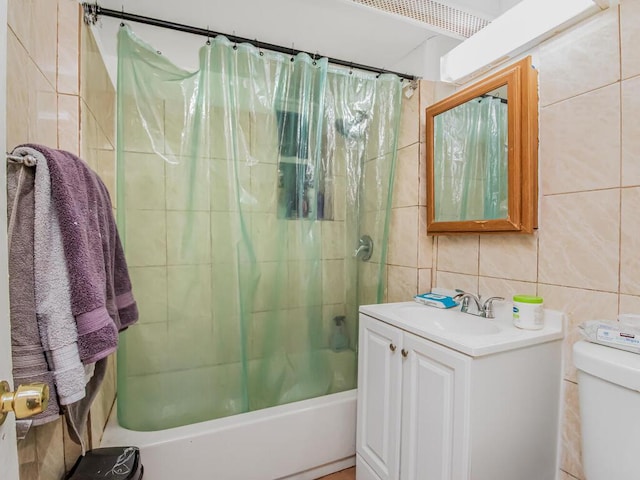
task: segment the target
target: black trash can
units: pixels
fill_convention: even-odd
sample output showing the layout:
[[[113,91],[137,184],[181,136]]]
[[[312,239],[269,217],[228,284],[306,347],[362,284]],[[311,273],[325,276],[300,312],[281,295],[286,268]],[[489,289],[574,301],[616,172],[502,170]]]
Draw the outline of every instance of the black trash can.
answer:
[[[88,451],[84,456],[80,457],[69,474],[65,478],[65,480],[95,480],[99,479],[108,480],[142,480],[144,470],[141,462],[139,448],[129,446],[127,447],[115,447],[101,448]]]

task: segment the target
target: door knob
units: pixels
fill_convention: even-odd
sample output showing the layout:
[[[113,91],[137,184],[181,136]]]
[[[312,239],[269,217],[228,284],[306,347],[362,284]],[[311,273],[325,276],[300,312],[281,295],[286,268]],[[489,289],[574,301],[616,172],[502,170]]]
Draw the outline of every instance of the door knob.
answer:
[[[9,384],[5,381],[0,381],[0,425],[3,423],[8,413],[13,411],[17,419],[27,418],[38,414],[44,411],[47,407],[49,399],[49,388],[47,384],[39,383],[27,384],[18,386],[15,392],[11,392]]]

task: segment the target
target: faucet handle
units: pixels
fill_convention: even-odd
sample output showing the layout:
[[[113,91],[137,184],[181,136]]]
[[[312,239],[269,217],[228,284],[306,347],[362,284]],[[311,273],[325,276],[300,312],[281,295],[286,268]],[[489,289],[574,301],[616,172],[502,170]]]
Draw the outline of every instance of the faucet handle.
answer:
[[[483,316],[486,318],[494,318],[493,303],[495,301],[503,301],[506,299],[498,296],[494,296],[487,299],[483,302],[482,308]]]

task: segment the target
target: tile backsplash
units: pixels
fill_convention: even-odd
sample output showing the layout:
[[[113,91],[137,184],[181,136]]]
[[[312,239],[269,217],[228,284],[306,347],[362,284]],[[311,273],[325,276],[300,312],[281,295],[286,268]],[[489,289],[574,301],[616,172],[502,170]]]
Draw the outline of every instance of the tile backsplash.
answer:
[[[572,344],[578,340],[577,325],[589,319],[615,319],[618,313],[640,312],[640,264],[637,256],[640,234],[640,216],[637,212],[640,201],[640,125],[640,63],[634,49],[640,36],[640,0],[623,0],[621,5],[602,12],[537,47],[530,53],[539,72],[540,98],[540,148],[539,152],[540,192],[539,230],[531,236],[498,235],[450,237],[426,237],[423,223],[417,229],[414,217],[405,213],[403,209],[416,208],[421,219],[425,210],[422,199],[412,206],[394,204],[394,223],[390,233],[388,280],[388,301],[409,300],[417,292],[427,291],[431,286],[460,288],[486,296],[495,295],[510,297],[515,293],[538,294],[545,298],[545,307],[566,311],[568,318],[567,333],[564,343],[564,379],[565,405],[562,432],[561,478],[584,480],[581,457],[577,379],[571,356]],[[402,127],[412,129],[401,136],[410,145],[419,145],[419,154],[412,156],[413,165],[419,168],[418,178],[397,179],[395,194],[404,200],[417,183],[420,198],[426,198],[424,181],[425,161],[424,108],[444,96],[439,85],[421,81],[420,95],[405,100],[404,114],[421,116],[420,128],[405,119]],[[417,243],[419,260],[417,265],[411,252]],[[403,165],[399,172],[410,170],[410,165]]]
[[[113,113],[115,106],[115,91],[106,75],[106,71],[90,31],[82,24],[79,4],[73,0],[8,0],[7,149],[26,142],[39,143],[73,152],[82,156],[92,168],[98,172],[112,192],[115,164],[114,136],[115,129]],[[64,420],[59,420],[46,425],[32,428],[25,439],[18,442],[18,446],[21,480],[58,480],[72,467],[80,453],[80,447],[70,440]],[[115,358],[111,357],[102,388],[93,405],[87,425],[87,439],[92,447],[98,446],[115,397]]]

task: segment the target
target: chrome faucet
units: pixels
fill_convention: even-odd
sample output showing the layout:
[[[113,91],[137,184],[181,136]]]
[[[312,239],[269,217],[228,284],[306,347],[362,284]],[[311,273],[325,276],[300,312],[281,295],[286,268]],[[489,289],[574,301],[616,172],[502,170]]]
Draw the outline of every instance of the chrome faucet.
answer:
[[[456,289],[457,295],[453,298],[461,302],[461,312],[485,318],[494,318],[493,302],[497,300],[501,301],[505,299],[502,297],[491,297],[482,302],[481,301],[481,297],[468,292],[464,292],[463,290]],[[469,312],[469,306],[470,300],[474,301],[476,308],[476,312]]]

